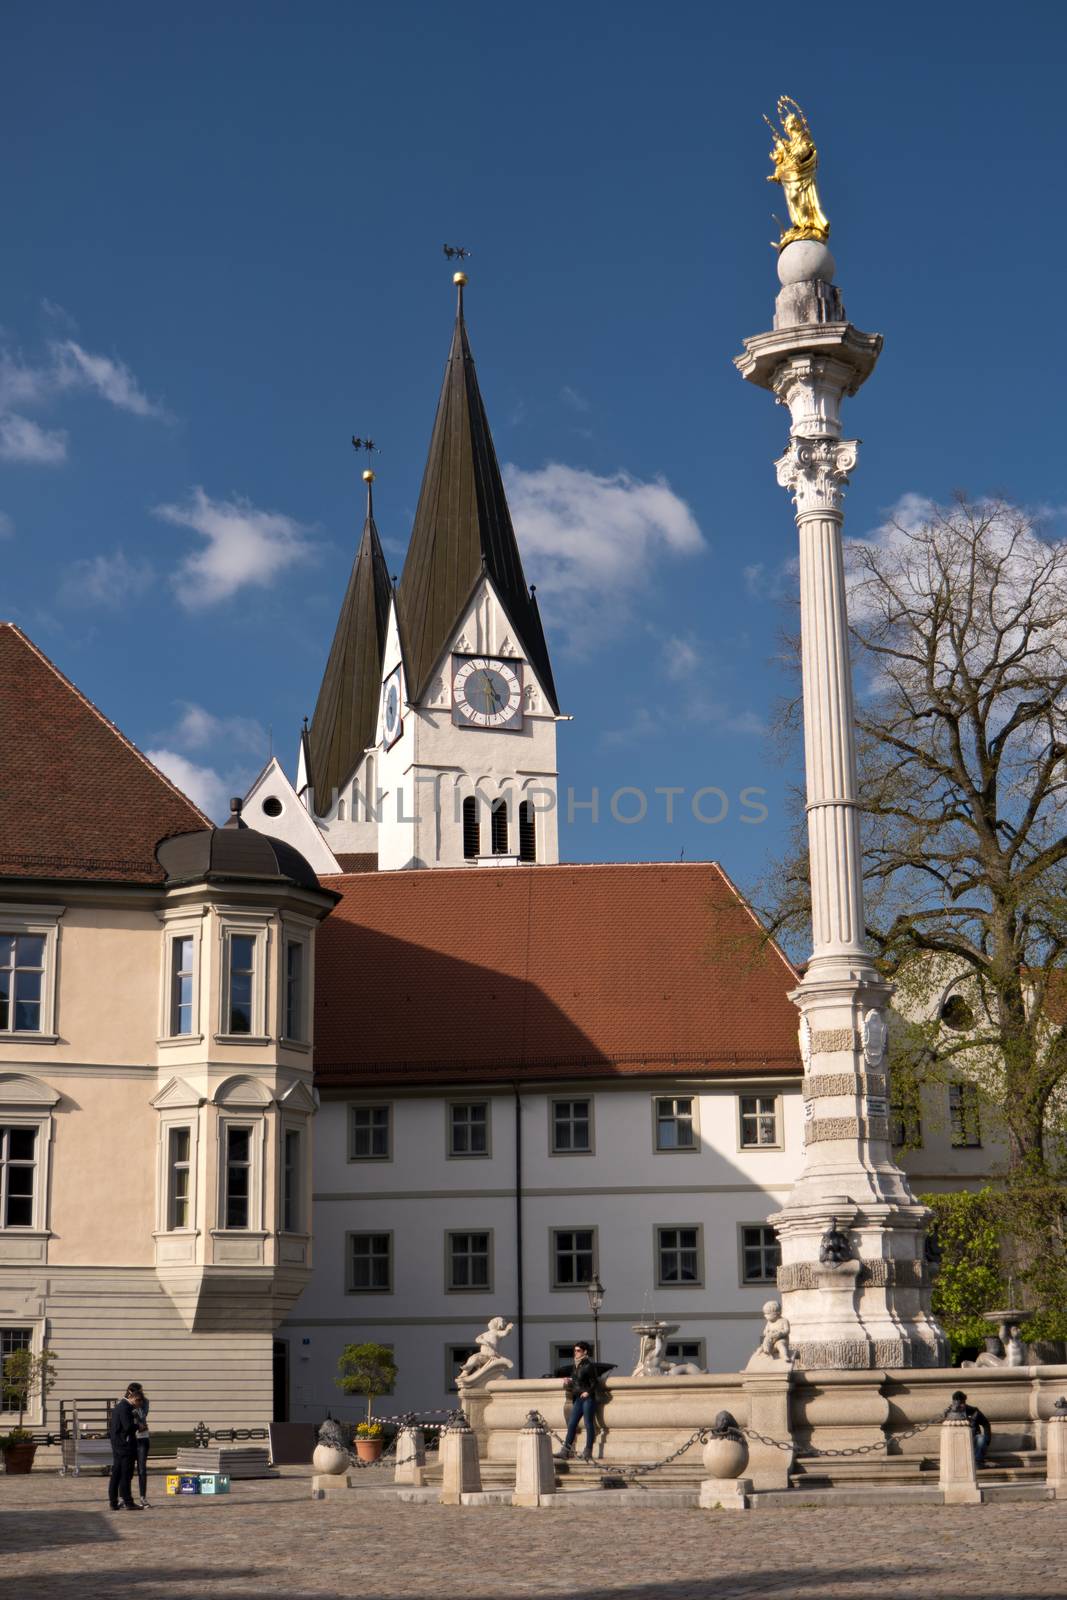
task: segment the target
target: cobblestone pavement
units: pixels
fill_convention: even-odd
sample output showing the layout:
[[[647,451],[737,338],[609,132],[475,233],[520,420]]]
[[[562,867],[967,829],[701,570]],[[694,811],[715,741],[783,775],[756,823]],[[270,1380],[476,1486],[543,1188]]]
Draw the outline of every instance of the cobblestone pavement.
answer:
[[[738,1600],[743,1597],[778,1600],[965,1600],[1062,1600],[1067,1501],[976,1507],[769,1508],[748,1514],[646,1508],[535,1510],[399,1505],[368,1491],[312,1502],[307,1477],[290,1472],[275,1481],[237,1483],[229,1497],[165,1500],[154,1482],[155,1508],[137,1515],[109,1512],[103,1479],[37,1473],[25,1478],[0,1476],[0,1591],[7,1600],[180,1600],[208,1595],[234,1600],[349,1600],[542,1600]]]

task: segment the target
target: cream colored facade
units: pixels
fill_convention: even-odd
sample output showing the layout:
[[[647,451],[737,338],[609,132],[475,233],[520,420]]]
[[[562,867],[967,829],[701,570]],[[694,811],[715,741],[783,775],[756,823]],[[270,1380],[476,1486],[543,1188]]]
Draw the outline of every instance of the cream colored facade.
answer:
[[[40,1026],[0,1032],[0,1128],[14,1131],[3,1146],[0,1233],[0,1327],[8,1347],[24,1341],[56,1350],[58,1382],[44,1404],[34,1400],[29,1425],[57,1429],[61,1401],[113,1398],[135,1377],[151,1396],[155,1427],[261,1425],[272,1416],[272,1332],[302,1291],[311,1270],[310,1185],[314,1100],[311,1066],[315,929],[329,898],[280,879],[161,887],[33,883],[0,879],[0,944],[12,934],[45,940]],[[227,1012],[230,965],[250,954],[250,1030],[233,1033]],[[179,966],[188,1009],[177,1016]],[[299,966],[300,985],[286,985],[290,959]]]

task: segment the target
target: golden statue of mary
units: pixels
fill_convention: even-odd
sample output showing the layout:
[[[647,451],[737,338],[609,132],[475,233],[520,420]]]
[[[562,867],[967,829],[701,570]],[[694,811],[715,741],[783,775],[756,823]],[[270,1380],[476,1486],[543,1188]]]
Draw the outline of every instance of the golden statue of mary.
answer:
[[[765,118],[775,137],[771,155],[774,168],[767,181],[779,183],[783,189],[792,226],[783,232],[776,244],[778,249],[797,239],[812,239],[824,242],[829,238],[830,224],[822,210],[815,183],[818,161],[817,152],[806,117],[798,104],[787,96],[781,96],[776,104],[782,132]]]

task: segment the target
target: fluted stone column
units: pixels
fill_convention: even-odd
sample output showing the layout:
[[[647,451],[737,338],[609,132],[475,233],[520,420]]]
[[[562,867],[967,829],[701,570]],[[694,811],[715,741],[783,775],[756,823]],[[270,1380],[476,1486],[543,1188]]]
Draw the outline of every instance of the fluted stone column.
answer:
[[[771,391],[791,415],[789,444],[776,465],[778,481],[792,495],[799,538],[805,763],[814,950],[793,998],[800,1012],[800,1045],[804,1064],[805,1146],[801,1173],[782,1211],[772,1217],[781,1243],[780,1292],[798,1361],[805,1366],[862,1368],[945,1364],[945,1339],[930,1314],[930,1275],[924,1256],[926,1213],[891,1157],[885,1053],[890,986],[881,979],[864,947],[864,909],[852,689],[842,545],[843,494],[858,457],[858,441],[842,438],[841,405],[872,373],[883,343],[880,335],[863,334],[846,320],[829,249],[814,241],[796,241],[778,256],[781,282],[773,332],[749,338],[736,364],[745,379]],[[820,1279],[820,1241],[835,1217],[861,1264],[851,1293],[829,1292]]]

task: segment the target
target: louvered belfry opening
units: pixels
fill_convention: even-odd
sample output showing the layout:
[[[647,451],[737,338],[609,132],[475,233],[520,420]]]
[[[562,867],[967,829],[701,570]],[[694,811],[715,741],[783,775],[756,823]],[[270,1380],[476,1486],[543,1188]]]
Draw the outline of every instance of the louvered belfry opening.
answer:
[[[509,853],[509,833],[507,800],[499,799],[493,803],[491,815],[492,854],[497,855],[504,855]]]
[[[463,846],[465,859],[477,859],[480,854],[480,826],[476,797],[469,796],[463,800]]]
[[[519,856],[523,863],[536,863],[536,823],[534,810],[530,801],[526,800],[519,804]]]

